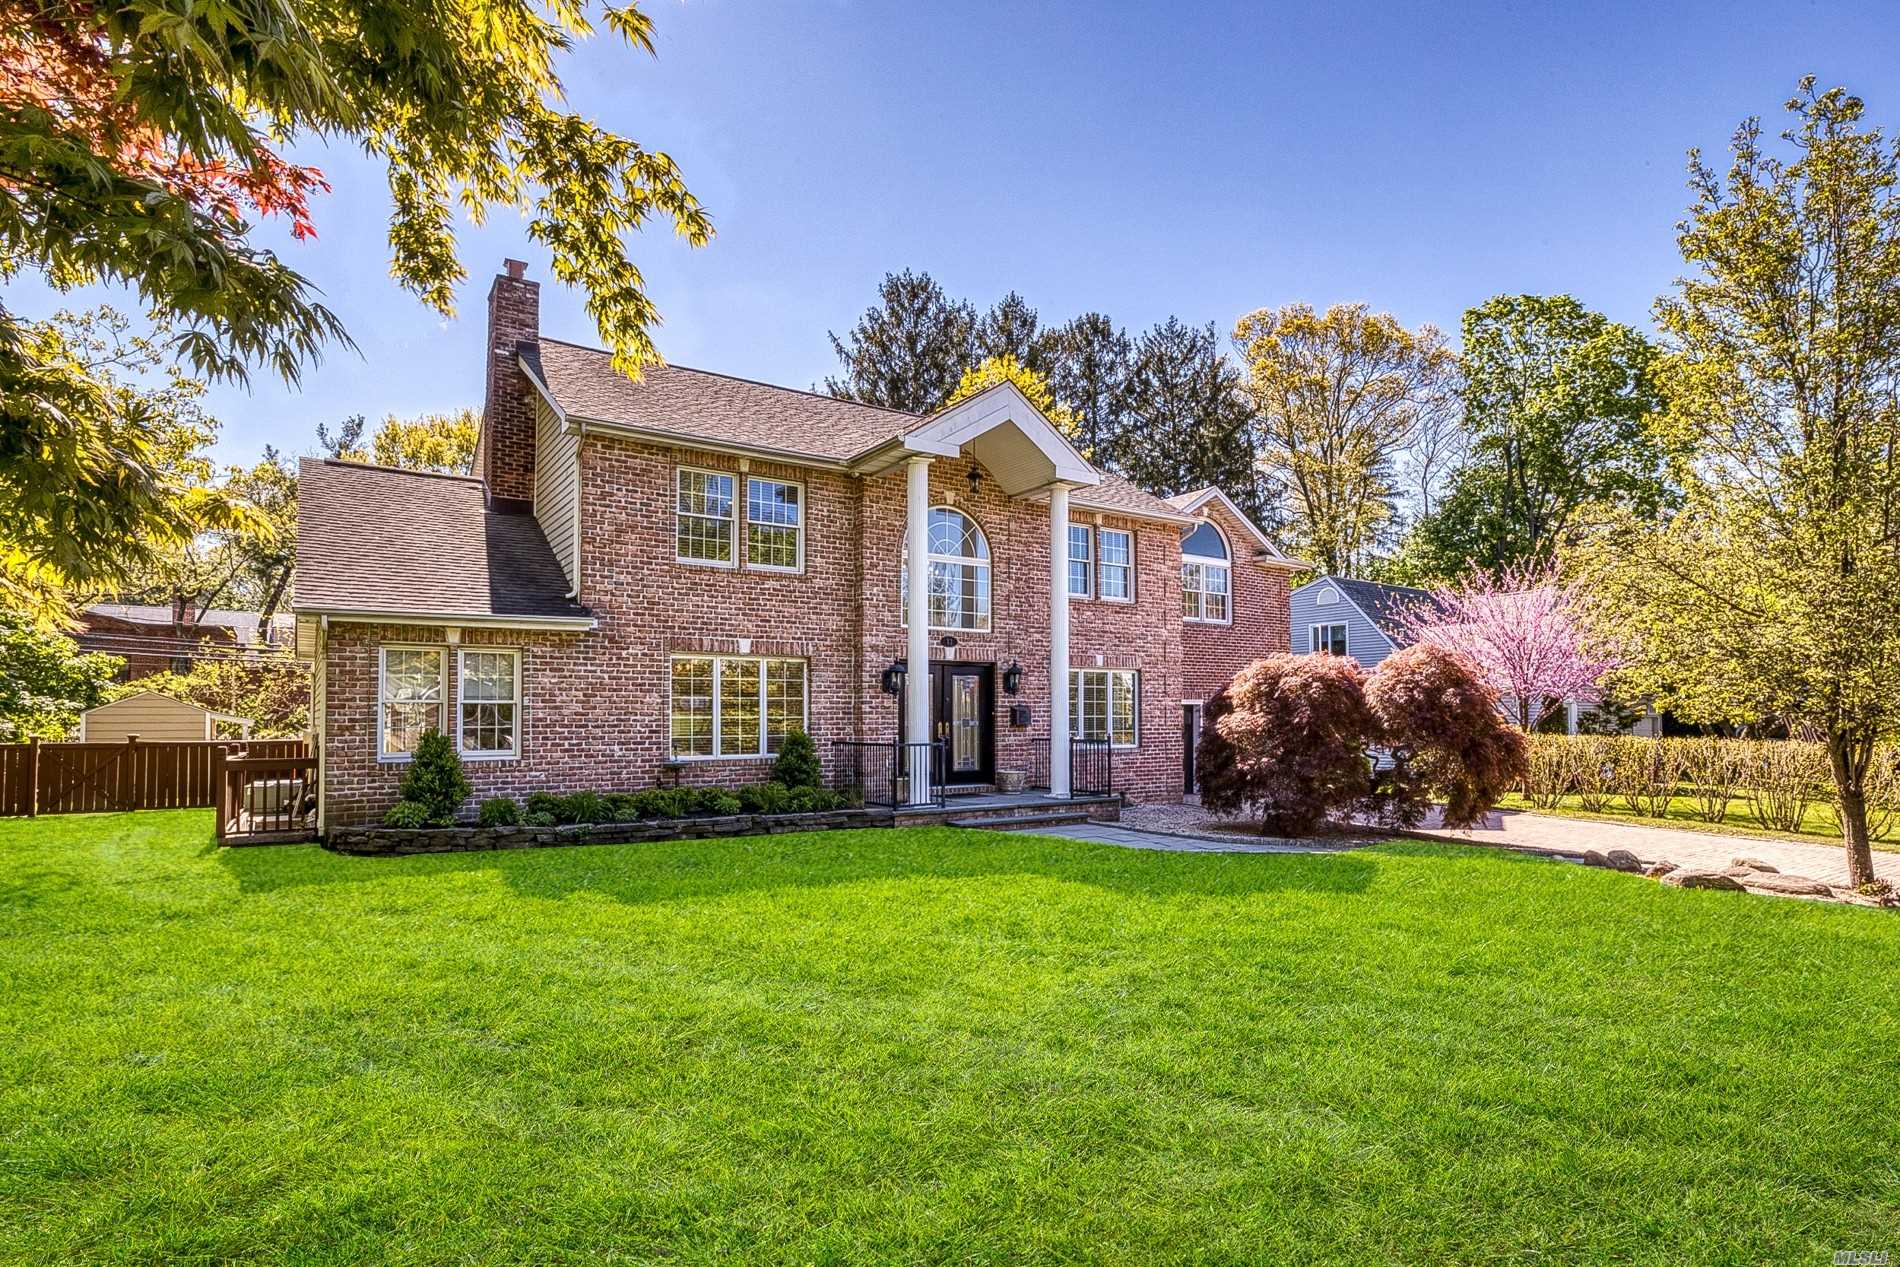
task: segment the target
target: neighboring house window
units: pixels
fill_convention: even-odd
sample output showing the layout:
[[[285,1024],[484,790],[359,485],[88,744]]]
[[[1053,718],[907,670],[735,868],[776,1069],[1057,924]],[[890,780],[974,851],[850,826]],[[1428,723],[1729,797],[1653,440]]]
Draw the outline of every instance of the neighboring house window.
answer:
[[[1092,592],[1092,562],[1091,529],[1086,525],[1070,523],[1068,530],[1068,592],[1071,597],[1088,598]]]
[[[1132,670],[1072,670],[1070,674],[1070,725],[1072,737],[1088,740],[1109,740],[1115,747],[1135,747],[1138,737],[1138,674]]]
[[[743,757],[777,754],[788,731],[806,728],[806,666],[804,661],[745,657],[674,656],[671,662],[670,752],[674,758]]]
[[[1103,528],[1099,530],[1100,580],[1100,598],[1109,601],[1133,601],[1132,533],[1125,530]]]
[[[735,523],[734,478],[727,474],[680,468],[677,473],[676,534],[676,558],[680,561],[730,566],[734,563]]]
[[[517,757],[519,751],[520,657],[516,650],[462,649],[458,654],[460,752],[466,756],[492,759]]]
[[[932,508],[928,519],[929,580],[928,607],[930,629],[984,631],[990,629],[991,565],[986,539],[974,520],[951,508]],[[908,617],[909,567],[907,557],[900,580],[901,605],[905,621]]]
[[[1202,522],[1182,537],[1182,571],[1183,615],[1185,620],[1206,623],[1227,623],[1231,620],[1229,555],[1224,538],[1212,523]]]
[[[1314,624],[1309,627],[1309,648],[1312,653],[1327,653],[1344,657],[1347,653],[1347,625],[1343,623],[1330,624]]]
[[[444,684],[445,654],[441,648],[381,648],[380,699],[380,756],[405,757],[413,753],[426,733],[444,728]]]
[[[750,567],[774,570],[796,571],[802,567],[802,488],[796,483],[769,479],[747,478],[747,526],[746,565]]]

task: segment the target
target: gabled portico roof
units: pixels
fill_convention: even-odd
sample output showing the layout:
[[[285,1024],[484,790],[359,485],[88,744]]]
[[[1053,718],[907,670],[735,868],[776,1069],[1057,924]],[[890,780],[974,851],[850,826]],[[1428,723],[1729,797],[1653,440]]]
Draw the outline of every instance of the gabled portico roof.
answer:
[[[918,420],[900,434],[855,456],[852,465],[863,473],[872,475],[912,456],[953,457],[967,453],[992,474],[1005,491],[1014,497],[1059,483],[1088,488],[1101,482],[1103,476],[1012,383],[1003,382]]]

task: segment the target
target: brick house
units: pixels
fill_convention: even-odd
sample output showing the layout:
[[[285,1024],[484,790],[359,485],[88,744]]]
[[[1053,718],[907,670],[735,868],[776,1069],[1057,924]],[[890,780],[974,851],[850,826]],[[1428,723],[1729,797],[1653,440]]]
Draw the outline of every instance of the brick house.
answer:
[[[1297,568],[1216,489],[1165,501],[1093,466],[1009,384],[925,417],[676,366],[650,366],[637,384],[613,370],[608,353],[539,336],[537,286],[514,260],[491,287],[484,418],[473,477],[440,476],[312,458],[302,466],[295,601],[299,653],[313,662],[322,828],[363,823],[387,809],[413,745],[431,727],[455,737],[478,797],[539,791],[638,789],[662,781],[733,784],[765,778],[784,733],[808,730],[829,770],[882,760],[904,779],[900,800],[1024,781],[1068,795],[1074,759],[1130,800],[1179,800],[1187,783],[1184,735],[1198,705],[1244,662],[1287,646],[1286,576]],[[930,583],[912,589],[906,559],[922,555]]]

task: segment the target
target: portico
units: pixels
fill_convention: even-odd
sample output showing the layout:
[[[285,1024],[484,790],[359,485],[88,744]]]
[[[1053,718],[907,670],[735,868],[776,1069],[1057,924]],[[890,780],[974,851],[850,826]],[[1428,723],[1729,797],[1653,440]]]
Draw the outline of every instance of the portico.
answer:
[[[1068,576],[1071,489],[1096,485],[1102,478],[1080,453],[1012,384],[1003,383],[926,418],[867,458],[871,470],[905,466],[905,559],[932,560],[930,474],[932,461],[963,456],[975,461],[1010,498],[1048,499],[1048,783],[1051,796],[1067,796],[1071,791],[1069,693],[1070,635]],[[919,738],[934,736],[932,675],[921,668],[931,664],[932,596],[944,588],[933,562],[929,568],[913,567],[911,575],[928,575],[928,583],[908,585],[905,601],[907,671],[903,699],[907,801],[916,806],[936,800],[940,775],[933,746]]]

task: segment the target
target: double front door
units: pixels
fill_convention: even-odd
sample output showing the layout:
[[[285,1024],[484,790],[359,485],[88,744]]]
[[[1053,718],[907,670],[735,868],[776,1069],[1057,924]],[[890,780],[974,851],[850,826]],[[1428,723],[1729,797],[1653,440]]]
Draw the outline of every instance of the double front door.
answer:
[[[995,716],[994,665],[936,662],[930,665],[931,684],[930,689],[933,738],[943,743],[945,751],[944,783],[951,786],[989,783],[994,781]],[[900,738],[907,740],[904,713],[900,697],[899,720]]]

